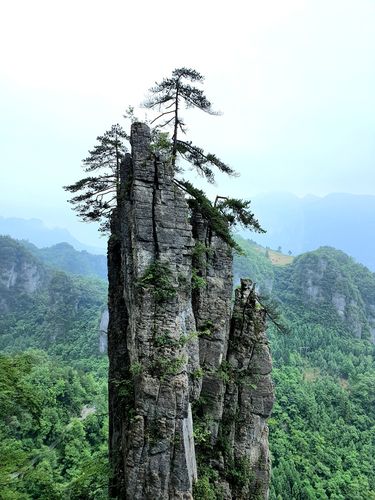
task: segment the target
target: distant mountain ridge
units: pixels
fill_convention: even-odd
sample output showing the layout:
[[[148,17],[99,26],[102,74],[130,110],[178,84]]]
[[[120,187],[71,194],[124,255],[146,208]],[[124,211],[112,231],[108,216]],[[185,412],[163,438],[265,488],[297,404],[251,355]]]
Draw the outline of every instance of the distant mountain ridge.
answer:
[[[83,250],[95,254],[106,254],[105,248],[95,247],[87,245],[74,238],[67,229],[59,227],[49,228],[44,224],[42,220],[34,218],[30,219],[18,218],[7,218],[0,216],[0,235],[6,235],[19,240],[26,240],[39,248],[43,248],[65,242],[71,245],[77,250]]]
[[[19,242],[24,246],[34,255],[45,263],[59,270],[77,275],[97,277],[107,281],[107,256],[92,254],[84,250],[80,251],[76,250],[73,246],[65,242],[56,244],[50,247],[42,248],[38,248],[34,245],[24,240]]]
[[[268,193],[252,197],[252,209],[267,233],[263,234],[240,232],[242,236],[253,239],[263,246],[275,249],[281,247],[286,255],[290,250],[294,256],[323,246],[330,246],[343,251],[375,272],[375,201],[375,196],[335,193],[322,197],[310,195],[301,198],[291,193]],[[104,241],[102,248],[88,246],[74,238],[65,228],[47,228],[40,219],[0,218],[0,234],[7,235],[20,240],[26,240],[40,248],[48,247],[64,242],[68,243],[78,250],[102,255],[106,254]]]
[[[311,195],[301,198],[289,193],[271,193],[253,197],[252,207],[262,226],[267,230],[267,234],[252,234],[250,237],[262,245],[276,249],[280,246],[286,254],[289,250],[295,255],[308,251],[314,250],[322,246],[331,246],[343,251],[375,272],[375,196],[336,193],[321,197]]]

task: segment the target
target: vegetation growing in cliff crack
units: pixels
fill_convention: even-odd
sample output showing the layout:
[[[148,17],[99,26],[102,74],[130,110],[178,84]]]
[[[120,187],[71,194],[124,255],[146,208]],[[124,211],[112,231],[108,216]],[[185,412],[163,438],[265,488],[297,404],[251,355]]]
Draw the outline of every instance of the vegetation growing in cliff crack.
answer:
[[[198,336],[201,337],[212,337],[212,332],[214,325],[212,321],[211,320],[207,320],[201,324],[198,329]]]
[[[129,379],[125,379],[123,380],[110,380],[110,381],[113,385],[117,387],[118,391],[118,395],[119,397],[128,398],[132,396],[133,396],[134,388],[134,384],[133,380]]]
[[[150,291],[157,303],[162,303],[168,301],[176,295],[176,291],[172,281],[173,274],[167,263],[163,263],[159,261],[155,261],[147,267],[142,277],[137,282],[137,286],[141,289]]]
[[[191,373],[191,377],[196,380],[202,378],[204,374],[204,370],[200,367],[196,369]]]
[[[213,249],[202,242],[197,240],[194,246],[192,255],[193,259],[198,267],[201,267],[205,265],[206,257],[207,255],[212,256],[213,252]]]
[[[219,379],[226,383],[226,384],[230,382],[230,381],[234,379],[234,376],[233,369],[229,362],[225,361],[223,361],[220,366],[217,370],[216,373]]]
[[[195,445],[199,446],[202,445],[206,445],[210,444],[211,440],[211,430],[209,429],[209,425],[210,421],[206,420],[197,420],[194,424],[193,430],[193,434],[195,442]]]
[[[204,288],[207,284],[206,280],[201,276],[200,277],[198,273],[199,271],[195,268],[193,268],[192,271],[192,279],[191,281],[192,285],[192,289],[194,290],[202,288]]]
[[[141,374],[143,370],[143,367],[141,363],[139,362],[135,362],[131,364],[129,368],[130,373],[134,376]]]
[[[212,469],[207,468],[204,471],[200,466],[200,475],[196,481],[193,486],[193,496],[194,500],[218,500],[218,497],[216,493],[217,489],[214,481],[219,479],[218,473]]]
[[[240,457],[230,457],[226,456],[226,465],[225,474],[227,479],[231,485],[233,485],[235,492],[236,490],[241,494],[241,490],[247,490],[254,479],[254,474],[251,468],[250,460],[246,456]]]
[[[151,372],[153,375],[158,377],[162,380],[168,376],[173,376],[179,374],[183,370],[184,366],[187,362],[187,358],[186,355],[183,355],[175,357],[163,355],[159,355],[154,358],[151,367]]]

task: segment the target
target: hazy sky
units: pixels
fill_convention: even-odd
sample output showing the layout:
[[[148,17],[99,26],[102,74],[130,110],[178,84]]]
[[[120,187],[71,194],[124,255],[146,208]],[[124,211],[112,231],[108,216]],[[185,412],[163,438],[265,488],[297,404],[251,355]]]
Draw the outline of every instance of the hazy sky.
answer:
[[[72,227],[73,216],[61,186],[75,181],[81,176],[80,161],[94,144],[96,136],[120,120],[128,104],[136,105],[144,99],[147,89],[177,66],[194,67],[206,76],[205,92],[224,115],[217,117],[186,113],[191,138],[241,171],[241,177],[230,182],[220,180],[212,192],[228,192],[244,198],[265,191],[290,191],[299,195],[344,192],[375,194],[375,0],[250,0],[225,2],[215,1],[154,1],[14,0],[2,3],[0,23],[0,131],[1,189],[0,216],[40,217],[50,224],[69,226],[78,237],[88,231],[83,224]],[[143,109],[138,116],[145,119],[147,113]]]

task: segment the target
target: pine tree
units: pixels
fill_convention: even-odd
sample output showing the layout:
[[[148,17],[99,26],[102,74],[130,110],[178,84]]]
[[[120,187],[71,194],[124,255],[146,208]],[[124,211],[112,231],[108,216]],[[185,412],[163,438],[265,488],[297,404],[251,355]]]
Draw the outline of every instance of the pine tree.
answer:
[[[115,124],[101,136],[97,137],[98,144],[89,152],[89,156],[83,160],[82,165],[85,172],[94,172],[97,174],[82,178],[72,185],[64,186],[65,190],[71,193],[78,193],[68,201],[74,205],[74,209],[82,220],[87,221],[96,221],[100,222],[100,230],[105,231],[109,230],[109,219],[113,209],[117,206],[120,170],[120,164],[124,157],[126,151],[125,142],[128,138],[128,136],[119,124]]]
[[[187,131],[186,125],[181,115],[181,110],[184,105],[185,108],[196,108],[211,115],[218,115],[219,113],[214,111],[210,102],[201,89],[191,85],[189,82],[203,83],[204,77],[194,69],[182,67],[174,70],[170,78],[164,78],[160,83],[156,83],[149,91],[151,95],[148,100],[143,104],[146,108],[157,109],[162,112],[150,123],[158,122],[157,128],[164,128],[171,125],[173,131],[171,141],[171,155],[173,168],[176,168],[176,161],[178,156],[182,157],[195,167],[209,182],[214,182],[214,174],[213,167],[229,175],[236,175],[236,172],[230,167],[219,159],[216,155],[209,153],[205,153],[203,149],[195,145],[190,141],[184,141],[179,138],[179,132],[185,135]]]
[[[187,131],[186,125],[181,115],[181,108],[196,108],[211,115],[219,114],[212,109],[212,105],[202,90],[190,84],[194,83],[202,84],[205,78],[194,69],[182,67],[174,70],[170,78],[165,78],[150,89],[150,98],[144,103],[145,107],[158,110],[159,114],[151,123],[157,122],[156,129],[172,128],[172,135],[169,145],[172,166],[177,175],[183,171],[177,161],[179,157],[192,165],[208,182],[213,183],[215,179],[214,169],[231,176],[237,175],[235,171],[214,154],[205,152],[201,147],[194,145],[190,140],[182,140],[179,134],[185,135]],[[174,182],[189,195],[191,206],[199,210],[207,221],[210,228],[233,248],[240,250],[230,233],[230,227],[240,224],[243,228],[249,228],[257,232],[265,232],[250,210],[250,201],[221,196],[217,196],[214,205],[207,197],[203,191],[196,188],[189,182],[176,177]]]
[[[171,77],[164,79],[150,90],[150,96],[144,106],[153,109],[158,109],[159,114],[150,124],[157,122],[152,131],[153,139],[152,150],[157,153],[162,152],[169,157],[175,173],[175,184],[187,193],[191,207],[199,210],[208,223],[209,229],[213,231],[232,247],[239,251],[240,249],[231,235],[230,228],[238,224],[258,232],[265,232],[250,210],[250,201],[220,196],[212,203],[202,190],[198,189],[189,182],[179,176],[184,170],[178,162],[179,158],[185,160],[197,170],[208,182],[213,183],[215,179],[214,169],[231,176],[237,175],[233,169],[212,153],[208,153],[188,140],[182,140],[179,134],[186,134],[187,129],[181,114],[181,108],[196,108],[212,115],[219,114],[212,109],[212,104],[201,90],[191,83],[201,84],[204,80],[203,76],[195,70],[188,68],[180,68],[173,71]],[[63,188],[75,195],[69,201],[74,205],[74,209],[84,221],[100,221],[100,230],[108,232],[110,217],[118,202],[120,165],[125,155],[125,140],[130,139],[120,125],[117,124],[97,138],[98,143],[83,162],[83,167],[86,172],[97,172],[97,175],[85,177],[73,184]],[[130,107],[124,117],[134,120],[134,110]],[[160,130],[169,126],[173,129],[172,136]]]

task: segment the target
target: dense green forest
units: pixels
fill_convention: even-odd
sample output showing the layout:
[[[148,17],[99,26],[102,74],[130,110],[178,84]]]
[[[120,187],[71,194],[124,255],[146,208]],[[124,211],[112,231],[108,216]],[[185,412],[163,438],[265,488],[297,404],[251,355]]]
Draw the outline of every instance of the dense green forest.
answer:
[[[17,499],[106,498],[107,464],[107,359],[99,351],[99,321],[106,304],[106,283],[102,280],[65,273],[50,266],[50,255],[56,255],[55,246],[48,252],[37,251],[8,237],[0,237],[0,485],[0,499]],[[71,251],[73,247],[56,245],[59,255],[64,248],[68,254],[62,260],[74,266],[81,261],[82,252]]]
[[[283,333],[270,323],[269,333],[274,363],[274,377],[277,398],[269,424],[273,469],[270,499],[375,499],[375,375],[373,338],[375,330],[375,275],[342,253],[328,247],[299,256],[288,265],[273,265],[273,254],[249,241],[241,240],[245,255],[236,257],[234,272],[237,283],[240,276],[253,278],[262,294],[268,294],[277,304],[289,333]],[[1,237],[0,242],[0,436],[0,499],[106,498],[107,368],[106,358],[98,350],[99,321],[106,302],[106,283],[92,277],[75,275],[61,270],[79,272],[80,253],[58,245],[58,260],[69,264],[51,266],[51,251],[37,252],[9,238]],[[289,260],[280,258],[279,264]]]
[[[283,316],[283,323],[288,326],[288,334],[280,332],[271,324],[269,334],[274,364],[273,377],[276,388],[276,401],[270,422],[270,444],[273,462],[273,473],[270,499],[375,499],[375,380],[374,345],[371,341],[375,331],[375,275],[340,251],[326,247],[297,257],[291,265],[273,266],[262,248],[251,242],[240,241],[246,254],[236,259],[235,275],[249,275],[258,283],[261,292],[271,294]]]
[[[101,376],[68,366],[49,356],[46,352],[30,350],[24,353],[0,356],[0,498],[5,499],[43,499],[47,500],[66,498],[106,498],[107,452],[107,394],[105,371]]]

